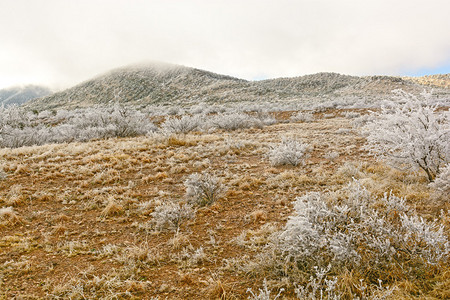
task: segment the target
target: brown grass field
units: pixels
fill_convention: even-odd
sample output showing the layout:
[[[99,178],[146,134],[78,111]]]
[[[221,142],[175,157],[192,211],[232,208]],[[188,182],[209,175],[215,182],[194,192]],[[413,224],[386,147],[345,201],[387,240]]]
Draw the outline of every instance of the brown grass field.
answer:
[[[292,200],[310,191],[336,192],[357,177],[373,195],[381,196],[388,191],[402,197],[427,220],[434,220],[444,211],[443,223],[447,237],[450,232],[449,201],[429,188],[424,174],[410,174],[393,169],[371,157],[364,149],[365,140],[352,126],[352,121],[343,116],[344,111],[329,111],[325,114],[317,114],[314,123],[281,123],[261,128],[243,129],[231,132],[195,133],[183,135],[125,138],[0,150],[0,165],[7,176],[0,180],[0,239],[0,299],[245,299],[249,297],[248,287],[257,292],[266,277],[275,296],[278,289],[285,288],[279,299],[294,299],[293,287],[268,272],[255,272],[248,266],[263,249],[271,233],[281,229],[292,212]],[[151,214],[158,205],[173,200],[186,201],[184,181],[190,174],[208,170],[221,179],[227,190],[214,204],[197,209],[195,217],[183,223],[178,230],[155,230]],[[450,266],[444,265],[423,270],[423,277],[411,278],[395,277],[390,284],[396,286],[391,299],[450,299]],[[310,156],[303,165],[272,167],[265,156],[268,144],[279,142],[284,135],[294,137],[310,145]],[[343,270],[337,278],[349,280],[347,288],[359,280],[352,270]],[[290,113],[279,113],[276,118],[287,119]],[[328,153],[335,151],[340,155],[334,157]]]

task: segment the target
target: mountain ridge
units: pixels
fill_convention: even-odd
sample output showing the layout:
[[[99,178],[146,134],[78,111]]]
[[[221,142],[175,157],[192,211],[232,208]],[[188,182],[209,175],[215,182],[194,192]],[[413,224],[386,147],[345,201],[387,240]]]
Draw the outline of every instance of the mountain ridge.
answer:
[[[26,85],[22,86],[17,86],[1,89],[0,90],[0,105],[6,106],[15,105],[20,105],[29,101],[35,98],[39,98],[51,94],[52,92],[51,90],[45,87],[36,85]]]
[[[136,105],[163,104],[191,105],[202,102],[213,103],[220,103],[246,101],[285,101],[311,99],[315,98],[360,97],[376,98],[390,96],[392,90],[402,89],[409,93],[418,94],[434,86],[430,84],[430,80],[423,83],[406,78],[389,76],[366,76],[362,77],[332,73],[322,73],[300,76],[250,81],[195,68],[163,63],[151,63],[117,68],[90,79],[72,87],[45,97],[32,100],[24,105],[33,109],[47,109],[87,107],[92,105],[105,104],[116,102]],[[450,94],[449,88],[437,86],[441,93]]]

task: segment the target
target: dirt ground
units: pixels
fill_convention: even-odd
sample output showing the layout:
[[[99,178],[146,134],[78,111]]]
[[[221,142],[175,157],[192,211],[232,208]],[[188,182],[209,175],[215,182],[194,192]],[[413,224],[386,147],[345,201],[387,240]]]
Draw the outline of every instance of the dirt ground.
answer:
[[[11,208],[3,214],[0,225],[0,299],[70,298],[75,299],[241,299],[249,297],[248,288],[258,291],[266,275],[246,272],[245,263],[250,261],[263,249],[271,234],[282,227],[292,212],[292,200],[310,191],[335,191],[346,185],[354,178],[364,178],[369,190],[377,194],[392,191],[414,205],[425,218],[432,219],[443,209],[449,211],[448,201],[431,203],[432,192],[422,174],[406,174],[390,168],[371,157],[364,148],[365,139],[352,126],[352,119],[344,118],[344,110],[317,114],[315,121],[306,123],[283,122],[261,128],[170,136],[157,135],[146,137],[116,139],[0,150],[0,163],[6,175],[0,182],[0,208]],[[196,209],[195,217],[182,223],[178,229],[156,229],[152,215],[156,207],[170,201],[187,203],[184,181],[191,173],[207,171],[219,177],[226,190],[212,205]],[[269,145],[278,143],[284,137],[291,137],[309,144],[309,157],[299,166],[272,166],[266,155]],[[293,297],[292,288],[282,295],[287,298]],[[278,119],[287,119],[290,113],[278,114]]]

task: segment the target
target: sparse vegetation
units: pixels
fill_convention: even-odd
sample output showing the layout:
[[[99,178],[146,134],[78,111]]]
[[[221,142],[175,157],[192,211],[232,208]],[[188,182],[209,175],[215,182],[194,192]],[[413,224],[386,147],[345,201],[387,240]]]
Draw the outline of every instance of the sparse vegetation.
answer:
[[[223,193],[225,189],[219,178],[207,172],[200,173],[202,174],[197,173],[191,174],[184,182],[186,189],[186,195],[191,203],[196,205],[201,206],[209,205],[216,201]]]
[[[413,173],[393,168],[373,158],[365,147],[366,141],[352,125],[373,122],[377,116],[364,109],[334,109],[343,105],[353,105],[356,99],[332,104],[315,103],[314,122],[291,122],[291,117],[299,111],[312,111],[309,104],[277,103],[267,104],[238,102],[233,105],[203,103],[172,109],[156,106],[133,108],[122,114],[120,105],[63,111],[31,113],[17,106],[2,110],[0,162],[0,252],[0,299],[28,298],[77,299],[297,299],[408,299],[412,298],[449,299],[449,203],[447,198],[448,166],[442,166],[431,185],[425,172]],[[178,129],[167,124],[184,119],[192,130]],[[447,107],[435,109],[435,114],[446,114]],[[12,128],[19,134],[9,138]]]
[[[303,162],[309,149],[309,145],[293,139],[291,138],[283,138],[281,143],[271,147],[267,155],[270,161],[273,166],[288,165],[296,166]]]
[[[158,230],[169,229],[173,229],[177,231],[182,223],[187,220],[194,218],[195,212],[191,205],[187,204],[181,205],[180,203],[172,202],[167,202],[156,207],[154,212],[151,213],[155,226]]]

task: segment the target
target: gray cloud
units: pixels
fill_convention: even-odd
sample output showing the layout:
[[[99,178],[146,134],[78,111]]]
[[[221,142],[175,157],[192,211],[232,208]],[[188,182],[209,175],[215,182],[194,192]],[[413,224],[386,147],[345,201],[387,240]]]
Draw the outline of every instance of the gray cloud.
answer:
[[[395,75],[408,73],[425,68],[434,68],[450,62],[450,20],[448,16],[450,2],[446,0],[431,0],[427,1],[407,0],[347,0],[335,1],[331,0],[225,1],[170,1],[164,0],[146,1],[56,0],[16,1],[0,0],[0,87],[20,83],[41,83],[59,87],[66,87],[113,68],[129,64],[154,60],[176,63],[249,79],[265,77],[295,76],[324,71],[358,75],[381,74]]]

